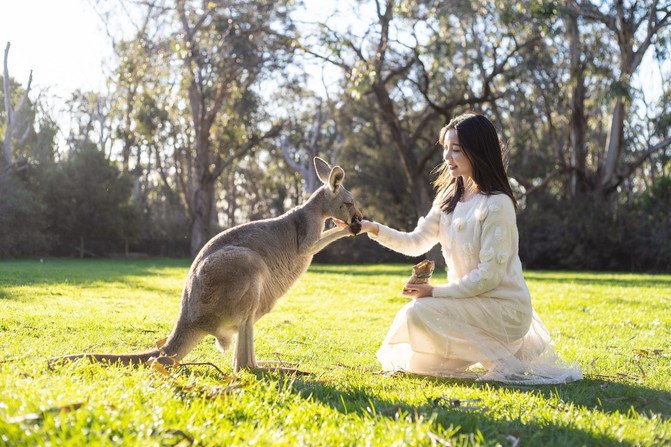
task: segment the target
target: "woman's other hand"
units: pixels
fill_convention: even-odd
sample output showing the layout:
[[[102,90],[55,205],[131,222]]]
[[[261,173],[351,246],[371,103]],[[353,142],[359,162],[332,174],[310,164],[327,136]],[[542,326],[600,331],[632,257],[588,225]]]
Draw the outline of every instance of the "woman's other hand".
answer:
[[[432,297],[433,287],[429,284],[411,284],[409,283],[404,286],[402,293],[405,296],[407,296],[413,299],[417,299],[425,297]]]

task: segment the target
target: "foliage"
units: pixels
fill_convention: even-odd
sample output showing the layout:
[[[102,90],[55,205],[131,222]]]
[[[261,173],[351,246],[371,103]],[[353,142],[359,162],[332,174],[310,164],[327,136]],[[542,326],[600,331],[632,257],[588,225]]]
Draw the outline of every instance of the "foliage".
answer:
[[[82,144],[67,160],[58,164],[56,168],[44,173],[42,186],[45,201],[48,205],[47,218],[48,233],[53,239],[53,253],[63,255],[75,254],[75,248],[80,246],[82,239],[89,254],[100,255],[114,251],[121,252],[123,248],[122,242],[124,238],[132,238],[138,234],[140,215],[136,207],[130,202],[131,182],[129,177],[120,173],[117,167],[105,158],[104,154],[91,144]]]
[[[659,178],[651,189],[636,201],[631,208],[625,208],[626,215],[629,219],[630,223],[626,237],[630,238],[634,234],[633,242],[631,246],[632,258],[637,263],[632,266],[632,270],[638,270],[649,269],[659,271],[671,271],[671,214],[669,210],[671,202],[671,176]]]
[[[579,200],[558,200],[545,194],[537,194],[527,198],[527,207],[518,218],[520,238],[520,255],[525,265],[532,268],[637,271],[671,271],[671,216],[669,212],[671,182],[668,177],[660,179],[653,189],[639,198],[616,208],[596,197],[587,196]]]
[[[669,3],[634,2],[623,6],[621,21],[604,2],[505,1],[442,2],[407,0],[331,2],[306,11],[298,1],[209,2],[160,0],[123,5],[95,2],[99,16],[137,28],[113,42],[117,57],[106,93],[75,91],[66,104],[70,127],[59,128],[43,94],[29,101],[21,128],[27,137],[13,147],[14,171],[22,184],[8,184],[5,218],[38,221],[37,216],[47,215],[46,225],[30,226],[40,249],[14,244],[13,255],[37,253],[73,254],[82,237],[111,240],[90,251],[99,254],[122,250],[120,239],[127,238],[141,253],[190,255],[215,232],[246,221],[275,216],[304,200],[303,181],[311,188],[316,182],[305,169],[315,153],[342,165],[347,173],[346,184],[361,204],[367,217],[409,231],[430,206],[432,170],[441,160],[436,135],[445,122],[468,109],[480,110],[494,121],[509,149],[509,174],[529,206],[519,215],[523,262],[531,267],[642,270],[668,268],[668,201],[664,201],[664,185],[671,172],[671,78],[664,57],[669,53]],[[373,244],[350,246],[348,241],[321,254],[322,260],[338,262],[393,260],[396,255]],[[92,175],[85,179],[81,168],[72,168],[76,154],[92,144],[101,155],[91,162],[116,192],[108,198],[98,190]],[[659,94],[644,93],[645,77],[657,69],[661,76]],[[12,99],[15,103],[25,90],[10,77]],[[90,188],[105,206],[85,205]],[[5,132],[4,104],[0,101],[0,136]],[[653,66],[640,66],[644,53]]]
[[[45,221],[46,207],[39,196],[29,189],[27,185],[16,176],[11,174],[0,174],[0,257],[41,254],[47,251],[49,247],[46,232],[46,225]]]
[[[184,361],[210,364],[182,366],[165,373],[153,368],[122,368],[81,362],[47,369],[46,359],[55,355],[86,351],[139,351],[150,347],[169,332],[176,317],[181,289],[189,264],[184,261],[61,261],[48,259],[43,263],[32,261],[0,262],[0,299],[3,305],[0,327],[0,445],[324,445],[453,445],[457,446],[534,445],[563,446],[600,445],[666,445],[671,443],[671,399],[669,353],[671,315],[665,311],[671,288],[671,275],[525,272],[536,310],[549,328],[561,357],[581,364],[586,379],[566,385],[522,387],[398,374],[382,375],[374,355],[397,310],[407,301],[398,291],[410,273],[410,265],[330,266],[314,265],[273,310],[255,325],[258,360],[272,361],[307,372],[306,376],[274,372],[232,373],[231,352],[221,355],[208,337]]]

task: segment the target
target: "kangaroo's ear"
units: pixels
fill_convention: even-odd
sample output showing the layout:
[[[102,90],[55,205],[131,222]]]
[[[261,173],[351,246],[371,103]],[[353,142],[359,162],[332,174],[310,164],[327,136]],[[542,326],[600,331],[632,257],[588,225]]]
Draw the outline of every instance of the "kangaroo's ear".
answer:
[[[329,181],[329,177],[332,169],[330,165],[325,161],[319,157],[314,157],[314,162],[315,170],[319,179],[320,179],[322,183],[327,184]]]
[[[336,190],[342,183],[345,176],[345,172],[340,166],[336,166],[332,168],[330,173],[328,183],[329,187],[332,191],[336,191]]]

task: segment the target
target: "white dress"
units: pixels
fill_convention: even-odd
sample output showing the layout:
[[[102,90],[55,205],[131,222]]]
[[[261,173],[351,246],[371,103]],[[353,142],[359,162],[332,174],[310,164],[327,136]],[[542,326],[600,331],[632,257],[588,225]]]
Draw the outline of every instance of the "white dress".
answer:
[[[482,380],[531,384],[561,383],[582,379],[580,366],[564,364],[555,354],[548,331],[532,308],[530,295],[523,277],[518,251],[518,236],[515,211],[512,201],[506,194],[489,195],[479,194],[468,201],[458,203],[453,213],[447,214],[436,204],[411,233],[400,232],[380,224],[378,236],[369,233],[370,237],[387,247],[410,256],[421,256],[439,242],[448,268],[447,283],[434,286],[433,296],[410,301],[397,314],[377,355],[385,371],[402,371],[440,376],[478,378]]]

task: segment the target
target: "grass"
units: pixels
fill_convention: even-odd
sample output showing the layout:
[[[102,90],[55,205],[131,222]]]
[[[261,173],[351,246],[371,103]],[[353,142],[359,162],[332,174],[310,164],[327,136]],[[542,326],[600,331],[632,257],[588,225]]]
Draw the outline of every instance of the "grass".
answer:
[[[178,311],[179,297],[189,263],[182,260],[92,260],[0,261],[0,445],[315,445],[332,446],[397,445],[512,446],[671,445],[671,311],[671,275],[651,275],[562,272],[526,272],[535,307],[551,331],[561,357],[582,364],[585,380],[558,386],[509,386],[470,381],[381,374],[374,355],[396,311],[406,302],[398,292],[409,272],[409,265],[314,266],[255,328],[257,357],[298,367],[310,375],[270,373],[233,373],[231,353],[220,355],[209,337],[186,358],[184,362],[210,362],[215,365],[187,365],[172,371],[169,376],[153,368],[108,367],[83,361],[49,370],[46,360],[52,356],[85,351],[126,352],[144,350],[169,333]]]

